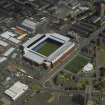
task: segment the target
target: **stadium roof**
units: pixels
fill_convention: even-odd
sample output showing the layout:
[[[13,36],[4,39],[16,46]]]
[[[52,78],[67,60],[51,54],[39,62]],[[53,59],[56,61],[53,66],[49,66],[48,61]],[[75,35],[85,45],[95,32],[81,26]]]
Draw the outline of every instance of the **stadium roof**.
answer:
[[[37,35],[31,39],[30,39],[25,43],[23,45],[24,49],[24,53],[25,52],[23,56],[27,59],[28,59],[39,64],[41,64],[46,63],[43,61],[47,61],[46,64],[50,64],[48,62],[52,63],[50,62],[55,63],[59,59],[66,53],[75,46],[75,43],[71,41],[70,40],[69,38],[56,33],[48,33],[44,35]],[[61,43],[61,46],[55,50],[55,51],[50,54],[51,55],[46,56],[42,54],[37,52],[38,51],[34,51],[32,50],[33,46],[34,48],[36,47],[37,49],[38,44],[40,48],[41,43],[47,39],[48,37],[48,39],[51,38],[53,40],[58,42]],[[43,51],[48,51],[48,49],[46,49]]]

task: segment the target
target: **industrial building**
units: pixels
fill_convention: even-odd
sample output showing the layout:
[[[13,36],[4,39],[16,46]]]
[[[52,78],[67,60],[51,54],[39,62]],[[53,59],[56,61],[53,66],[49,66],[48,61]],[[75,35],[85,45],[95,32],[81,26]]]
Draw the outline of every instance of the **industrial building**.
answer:
[[[5,94],[10,97],[13,101],[15,101],[21,96],[28,90],[28,86],[27,85],[22,83],[19,81],[18,80],[15,84],[5,91]]]
[[[71,26],[70,31],[74,31],[74,32],[78,33],[79,36],[86,38],[88,38],[92,32],[93,33],[96,29],[97,31],[97,26],[98,28],[97,22],[99,18],[93,15],[94,16],[87,17],[87,18],[80,21],[72,25],[72,28]]]
[[[29,33],[35,33],[36,29],[37,23],[34,22],[34,21],[27,19],[23,20],[23,21],[18,23],[16,27],[17,29],[22,30]]]
[[[16,37],[17,37],[17,34],[10,31],[5,31],[7,32],[3,32],[0,36],[5,39],[11,42],[16,44],[20,43],[20,39],[19,41]]]
[[[26,42],[23,45],[23,53],[24,51],[23,57],[28,60],[32,62],[30,63],[35,63],[39,65],[43,65],[45,67],[49,68],[53,68],[57,63],[58,62],[64,58],[66,57],[68,52],[72,52],[72,51],[75,47],[75,43],[70,40],[69,38],[56,33],[48,33],[44,35],[43,34],[39,34],[34,37],[30,39]]]

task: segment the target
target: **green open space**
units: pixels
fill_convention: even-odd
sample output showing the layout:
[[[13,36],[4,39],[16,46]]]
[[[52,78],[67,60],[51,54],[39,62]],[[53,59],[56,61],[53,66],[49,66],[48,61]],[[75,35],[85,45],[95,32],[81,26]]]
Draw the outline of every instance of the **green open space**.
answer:
[[[40,91],[41,90],[41,86],[37,84],[33,84],[32,86],[32,90],[35,92]]]
[[[101,66],[101,65],[105,65],[105,48],[99,47],[101,48],[97,48],[97,55],[96,60],[97,58],[97,64]]]
[[[64,72],[59,72],[61,73],[57,74],[53,80],[53,81],[56,86],[60,86],[64,88],[68,88],[72,90],[80,89],[81,90],[85,90],[85,89],[88,84],[88,80],[84,79],[83,80],[79,80],[77,83],[77,81],[75,77],[75,76],[72,75],[72,74]]]
[[[61,45],[53,42],[47,41],[46,41],[41,48],[37,50],[37,52],[43,55],[48,56],[60,47]]]
[[[82,70],[82,69],[89,61],[89,59],[79,54],[77,55],[71,60],[66,64],[64,68],[69,71],[74,72],[72,73],[77,73]]]
[[[54,84],[57,86],[61,86],[65,88],[68,87],[75,88],[76,87],[76,83],[73,79],[73,76],[71,74],[63,72],[59,72],[61,73],[57,74],[53,80]]]
[[[4,105],[4,103],[0,101],[0,105]]]

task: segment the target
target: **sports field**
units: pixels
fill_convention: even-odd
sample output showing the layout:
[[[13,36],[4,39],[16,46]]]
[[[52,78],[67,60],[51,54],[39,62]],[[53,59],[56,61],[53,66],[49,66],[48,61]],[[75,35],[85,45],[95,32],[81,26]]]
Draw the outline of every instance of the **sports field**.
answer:
[[[64,68],[67,70],[68,70],[74,73],[78,73],[80,70],[81,72],[81,70],[89,61],[89,59],[81,55],[79,55],[75,56],[72,60],[70,60]]]
[[[103,65],[101,66],[105,65],[105,48],[99,47],[101,48],[97,48],[97,57],[96,58],[98,66],[99,65]]]
[[[41,47],[37,50],[37,52],[43,55],[48,56],[56,50],[62,45],[56,42],[54,44],[54,41],[46,40],[48,41],[45,41]]]
[[[4,105],[3,102],[0,101],[0,105]]]

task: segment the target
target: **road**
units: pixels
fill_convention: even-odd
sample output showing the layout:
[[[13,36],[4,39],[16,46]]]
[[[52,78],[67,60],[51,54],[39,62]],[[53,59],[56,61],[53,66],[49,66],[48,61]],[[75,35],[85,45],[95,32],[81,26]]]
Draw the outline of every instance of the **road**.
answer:
[[[72,55],[72,58],[75,54],[77,50],[77,49],[76,47],[72,53],[69,54],[71,55],[68,55],[66,62],[65,61],[63,65],[62,63],[64,62],[59,62],[59,64],[57,64],[57,66],[50,70],[47,75],[44,76],[41,80],[42,84],[44,84],[52,78],[58,73],[63,70],[64,66],[68,61],[68,59],[69,61]]]

